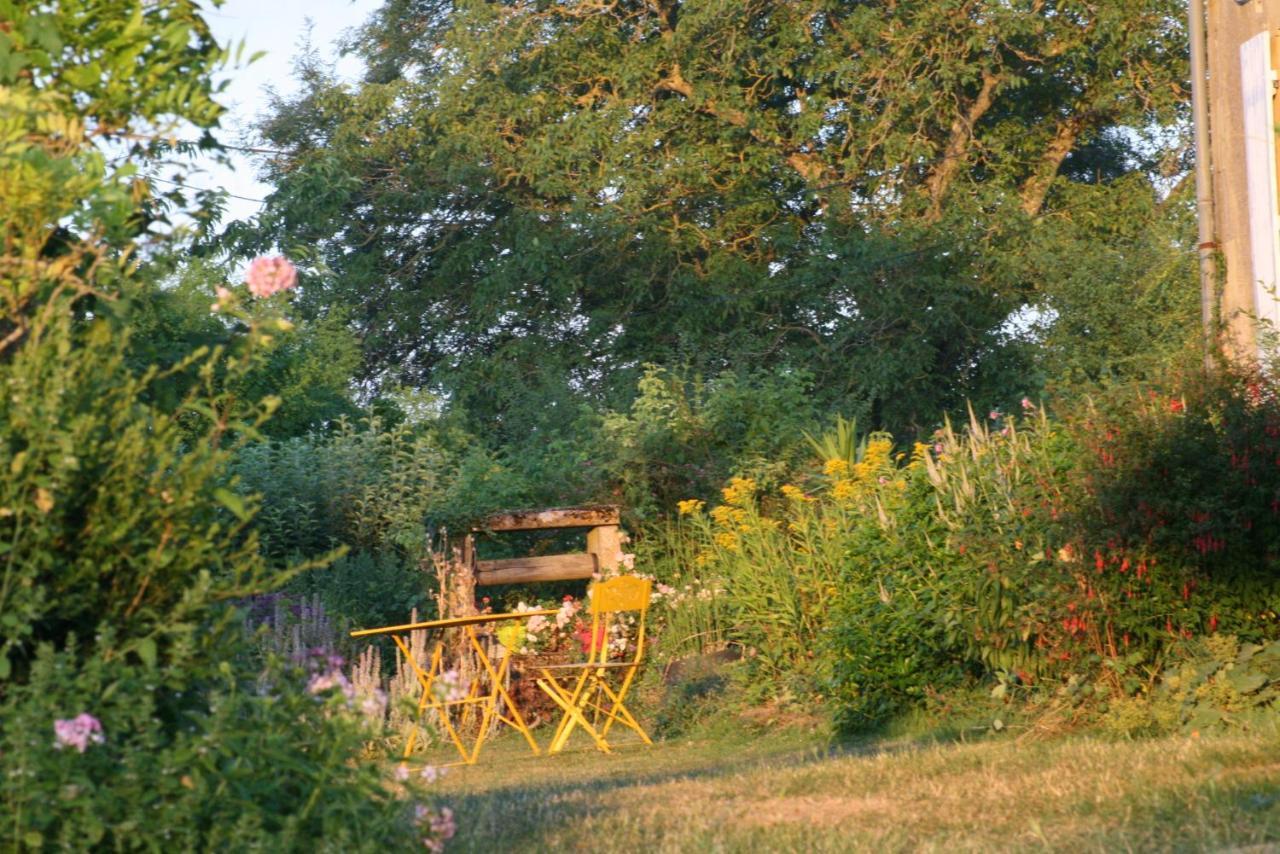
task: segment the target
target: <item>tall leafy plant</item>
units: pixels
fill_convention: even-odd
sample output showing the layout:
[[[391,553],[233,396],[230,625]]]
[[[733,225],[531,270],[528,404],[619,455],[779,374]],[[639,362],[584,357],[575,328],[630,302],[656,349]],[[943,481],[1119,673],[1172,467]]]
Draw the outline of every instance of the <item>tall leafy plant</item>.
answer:
[[[0,779],[0,834],[10,848],[290,848],[315,842],[363,848],[440,835],[414,823],[421,815],[383,784],[377,768],[358,759],[362,731],[345,713],[345,699],[309,680],[315,662],[270,662],[265,672],[240,654],[241,631],[234,600],[272,586],[249,523],[257,503],[235,493],[225,469],[234,447],[250,438],[281,401],[240,397],[222,380],[251,371],[270,352],[272,331],[282,329],[284,297],[268,295],[289,285],[287,261],[266,261],[250,269],[249,289],[222,288],[215,310],[238,333],[225,348],[195,349],[160,367],[129,364],[130,327],[119,296],[146,281],[136,270],[146,188],[95,146],[99,139],[120,134],[144,136],[186,122],[207,128],[218,118],[211,75],[222,59],[196,4],[180,0],[76,0],[57,4],[0,3],[0,407],[0,669],[0,745],[6,772]],[[161,405],[156,384],[183,372],[189,375],[172,405]],[[160,240],[152,252],[173,249]]]

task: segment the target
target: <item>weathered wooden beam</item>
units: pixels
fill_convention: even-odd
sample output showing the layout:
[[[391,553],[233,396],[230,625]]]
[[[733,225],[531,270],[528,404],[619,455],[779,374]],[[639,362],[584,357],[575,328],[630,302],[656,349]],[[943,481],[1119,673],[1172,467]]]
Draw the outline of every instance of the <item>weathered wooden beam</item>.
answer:
[[[475,525],[472,530],[476,532],[530,530],[618,525],[620,521],[620,508],[614,505],[589,506],[503,512],[491,515]]]
[[[480,586],[580,579],[590,578],[598,570],[598,562],[595,555],[583,553],[566,554],[483,561],[477,563],[476,584]]]

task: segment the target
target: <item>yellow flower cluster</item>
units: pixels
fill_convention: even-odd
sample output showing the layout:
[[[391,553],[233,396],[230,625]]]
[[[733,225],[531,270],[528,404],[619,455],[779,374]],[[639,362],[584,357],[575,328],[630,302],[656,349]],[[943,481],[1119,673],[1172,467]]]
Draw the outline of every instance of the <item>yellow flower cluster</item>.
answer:
[[[850,502],[857,498],[860,491],[860,484],[856,481],[848,479],[840,479],[834,483],[831,490],[831,494],[834,499],[839,502]]]
[[[862,460],[850,469],[846,461],[834,458],[827,460],[824,470],[833,479],[830,489],[830,497],[839,503],[851,504],[871,492],[888,479],[900,481],[895,475],[897,469],[891,457],[893,447],[891,439],[881,435],[873,438],[867,443]],[[900,482],[899,486],[905,486],[905,482]]]
[[[824,474],[830,477],[842,477],[848,474],[849,470],[849,465],[848,461],[842,458],[835,457],[825,460],[824,470]]]
[[[757,485],[752,478],[734,477],[722,491],[725,502],[731,505],[746,506],[753,498],[757,490]]]
[[[868,480],[885,471],[890,464],[890,455],[892,448],[891,439],[879,438],[868,442],[862,461],[855,466],[854,477],[859,480]]]
[[[910,465],[923,465],[929,450],[928,446],[924,443],[918,441],[914,443],[911,458]]]
[[[783,496],[792,501],[801,502],[811,500],[799,487],[789,484],[781,486],[780,490]]]
[[[685,516],[700,513],[706,503],[698,499],[688,499],[677,502],[677,508],[679,515]]]
[[[709,514],[715,523],[724,527],[732,527],[736,524],[740,525],[744,523],[747,517],[746,511],[741,508],[731,506],[727,504],[715,507]]]

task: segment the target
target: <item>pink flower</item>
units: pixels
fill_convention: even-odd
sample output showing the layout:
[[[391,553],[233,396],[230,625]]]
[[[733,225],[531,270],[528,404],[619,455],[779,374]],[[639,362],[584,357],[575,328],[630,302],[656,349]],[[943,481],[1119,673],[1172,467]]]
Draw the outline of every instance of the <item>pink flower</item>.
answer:
[[[1021,406],[1023,410],[1029,410],[1034,408],[1034,404],[1030,400],[1029,398],[1025,397],[1021,399]]]
[[[292,289],[296,285],[297,277],[295,266],[282,256],[263,257],[252,260],[246,275],[246,282],[251,293],[258,298],[265,298],[280,291]]]
[[[230,302],[233,296],[230,290],[222,286],[217,286],[215,289],[216,300],[211,306],[211,312],[216,313],[222,311],[225,306]]]
[[[340,670],[332,669],[326,672],[314,674],[309,681],[307,687],[308,692],[315,695],[327,692],[338,687],[348,699],[354,697],[354,690],[344,674]]]
[[[994,421],[1001,418],[1001,414],[996,410],[992,410],[989,414],[989,419]]]
[[[418,804],[414,810],[414,822],[421,831],[425,831],[431,835],[422,837],[423,846],[433,852],[440,852],[444,850],[444,842],[456,834],[456,823],[452,810],[447,807],[441,807],[438,813],[426,805]]]
[[[469,696],[471,685],[455,667],[441,673],[433,685],[432,689],[438,699],[446,703],[460,702]]]
[[[79,753],[84,753],[90,743],[101,744],[104,740],[102,727],[100,721],[88,713],[83,713],[72,719],[56,719],[54,725],[56,739],[53,747],[60,750],[68,746],[75,747]]]

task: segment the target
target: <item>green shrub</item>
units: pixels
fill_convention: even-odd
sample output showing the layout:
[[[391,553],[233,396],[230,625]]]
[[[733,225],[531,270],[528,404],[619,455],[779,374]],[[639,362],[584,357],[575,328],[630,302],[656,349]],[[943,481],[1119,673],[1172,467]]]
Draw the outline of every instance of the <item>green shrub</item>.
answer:
[[[638,394],[627,413],[610,413],[603,421],[595,465],[602,466],[617,495],[635,517],[651,521],[670,511],[677,501],[691,497],[710,497],[731,473],[749,476],[767,487],[775,487],[804,455],[802,429],[816,418],[807,375],[797,371],[760,372],[742,376],[728,372],[710,380],[690,380],[661,367],[649,366],[638,385]]]
[[[876,569],[857,580],[848,578],[850,555],[876,548],[885,557],[893,547],[882,536],[881,525],[902,499],[909,471],[898,468],[891,457],[892,443],[881,434],[868,441],[862,461],[851,467],[843,457],[833,459],[808,492],[793,484],[784,484],[771,495],[763,493],[755,479],[733,477],[722,492],[723,503],[704,513],[702,501],[689,498],[679,504],[680,516],[668,541],[680,545],[668,560],[655,562],[659,578],[679,590],[686,586],[708,590],[716,609],[712,642],[731,641],[742,646],[759,685],[775,694],[807,695],[826,690],[835,665],[828,642],[832,605],[850,584],[869,585],[874,592],[881,565],[877,560],[866,564]],[[638,557],[642,564],[650,559],[647,544]]]
[[[1151,689],[1165,663],[1191,636],[1223,630],[1258,644],[1275,637],[1280,580],[1274,569],[1280,508],[1280,412],[1267,379],[1223,372],[1215,378],[1186,383],[1180,396],[1151,388],[1111,390],[1056,420],[1025,400],[1022,418],[1000,414],[938,431],[933,448],[917,444],[908,463],[884,435],[868,437],[862,456],[834,455],[803,488],[784,484],[781,496],[761,496],[754,481],[735,478],[724,491],[724,503],[705,514],[697,500],[681,502],[682,521],[663,539],[668,558],[654,561],[660,578],[673,584],[697,577],[722,589],[721,639],[742,643],[760,680],[772,689],[831,693],[845,727],[872,725],[973,677],[999,675],[1002,685],[1054,685],[1073,679],[1114,700]]]
[[[275,664],[260,675],[194,658],[146,666],[86,651],[83,643],[61,650],[42,645],[26,682],[11,687],[0,706],[6,723],[0,734],[7,772],[0,784],[0,802],[6,807],[5,833],[16,848],[196,850],[225,846],[230,850],[372,850],[385,845],[409,846],[413,838],[413,805],[405,797],[415,790],[392,791],[378,763],[358,761],[366,736],[359,717],[349,712],[341,692],[317,696],[307,692],[307,670]],[[55,721],[89,712],[100,722],[102,743],[89,743],[82,752],[56,738]]]
[[[11,820],[2,825],[14,846],[56,846],[87,838],[107,847],[188,848],[212,845],[299,847],[319,837],[362,847],[405,842],[415,832],[404,805],[387,791],[374,765],[358,760],[363,736],[352,725],[324,711],[294,678],[259,673],[257,662],[244,655],[231,601],[273,588],[297,570],[269,572],[248,525],[255,504],[226,489],[225,468],[237,436],[250,436],[253,425],[202,386],[188,391],[183,404],[205,427],[194,443],[180,413],[167,413],[145,402],[149,374],[139,377],[124,364],[127,330],[113,330],[107,320],[75,323],[67,300],[46,302],[51,320],[34,324],[30,334],[0,367],[0,465],[9,474],[0,484],[0,541],[5,542],[0,623],[0,736],[8,768],[22,769],[0,781],[0,803]],[[101,721],[103,742],[81,753],[55,747],[55,722],[83,714]],[[357,823],[340,828],[342,816]]]
[[[846,724],[868,723],[892,711],[895,703],[867,705],[869,694],[884,694],[905,679],[913,692],[947,674],[999,673],[1023,685],[1077,678],[1115,700],[1150,689],[1168,658],[1192,635],[1224,630],[1258,643],[1278,635],[1274,616],[1280,592],[1275,556],[1280,487],[1280,411],[1266,379],[1225,373],[1184,382],[1182,395],[1147,387],[1111,390],[1054,421],[1038,410],[1019,420],[993,412],[989,424],[972,417],[966,431],[940,430],[933,453],[922,454],[924,478],[909,485],[906,504],[885,507],[883,535],[864,551],[850,550],[839,602],[833,610],[836,686]],[[890,581],[868,568],[901,565]],[[898,672],[884,672],[884,662],[905,662]],[[873,579],[884,608],[870,595]]]
[[[388,625],[404,622],[415,609],[424,620],[435,614],[434,586],[436,576],[417,561],[393,552],[372,553],[359,552],[338,557],[332,564],[307,571],[289,585],[288,592],[294,596],[309,597],[319,596],[329,609],[352,627],[368,627]]]
[[[1177,588],[1176,600],[1168,605],[1157,629],[1165,638],[1223,631],[1254,642],[1277,636],[1280,595],[1280,391],[1274,378],[1226,368],[1207,378],[1202,375],[1174,376],[1160,385],[1118,388],[1098,397],[1066,421],[1069,429],[1078,436],[1086,454],[1080,470],[1081,511],[1075,519],[1079,537],[1096,561],[1101,558],[1110,577],[1146,559],[1149,575],[1162,575]]]
[[[348,699],[314,681],[315,672],[272,666],[265,672],[245,652],[234,600],[272,589],[301,568],[269,572],[249,524],[257,503],[237,494],[225,470],[236,446],[254,437],[279,400],[243,400],[223,380],[243,377],[267,362],[286,296],[250,301],[239,288],[218,296],[219,321],[233,331],[224,347],[179,353],[164,370],[137,365],[121,294],[143,292],[149,277],[135,271],[145,185],[132,183],[133,164],[114,167],[94,145],[104,133],[169,130],[182,119],[206,128],[217,119],[210,75],[221,57],[196,6],[184,0],[126,3],[86,0],[31,8],[3,33],[8,59],[0,71],[0,472],[0,743],[5,773],[0,776],[0,832],[10,849],[310,849],[318,844],[373,849],[440,837],[402,796],[417,790],[387,787],[375,764],[359,754],[363,736],[344,710]],[[151,256],[173,251],[173,244],[156,238]]]
[[[243,494],[262,496],[263,509],[255,523],[267,554],[276,557],[322,554],[338,546],[374,553],[396,550],[410,557],[421,557],[426,553],[428,513],[438,508],[444,489],[447,456],[430,430],[416,430],[408,424],[388,426],[374,416],[357,423],[341,418],[329,434],[316,433],[281,441],[252,443],[239,451],[232,466]]]

